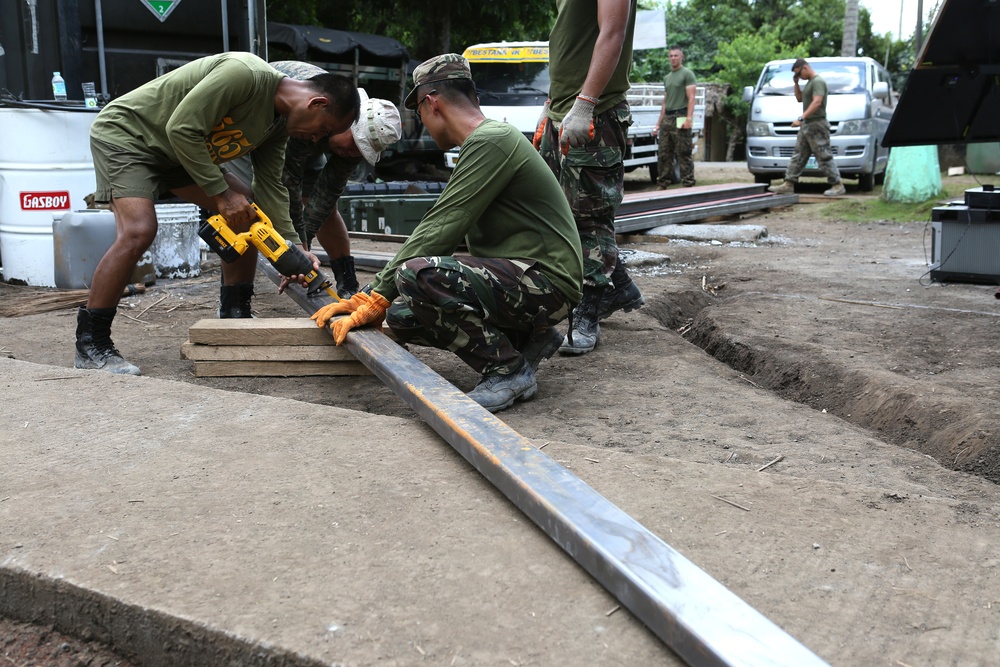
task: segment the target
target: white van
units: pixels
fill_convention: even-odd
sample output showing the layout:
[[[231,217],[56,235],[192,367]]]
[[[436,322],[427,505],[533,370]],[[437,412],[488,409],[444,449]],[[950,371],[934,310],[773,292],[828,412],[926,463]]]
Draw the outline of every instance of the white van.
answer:
[[[829,91],[826,108],[827,118],[831,127],[831,147],[835,162],[843,178],[858,178],[860,191],[872,191],[876,178],[883,177],[888,161],[889,149],[880,146],[895,107],[890,75],[887,70],[871,58],[843,57],[807,58],[808,63],[826,81]],[[792,59],[769,62],[763,69],[757,85],[745,87],[742,98],[751,105],[747,129],[747,164],[757,183],[765,183],[783,176],[792,155],[798,132],[791,124],[802,112],[802,103],[796,100],[793,91]],[[817,169],[815,157],[811,157],[804,172],[805,176],[823,176]]]
[[[463,55],[469,62],[480,100],[481,110],[487,118],[510,123],[531,139],[535,131],[542,108],[548,96],[549,84],[549,42],[535,42],[504,42],[477,44],[466,48]],[[652,181],[656,181],[657,143],[654,132],[663,96],[663,84],[637,84],[630,89],[628,95],[633,121],[629,131],[624,165],[627,172],[641,166],[650,166]],[[444,154],[447,168],[453,168],[458,156],[457,149]]]

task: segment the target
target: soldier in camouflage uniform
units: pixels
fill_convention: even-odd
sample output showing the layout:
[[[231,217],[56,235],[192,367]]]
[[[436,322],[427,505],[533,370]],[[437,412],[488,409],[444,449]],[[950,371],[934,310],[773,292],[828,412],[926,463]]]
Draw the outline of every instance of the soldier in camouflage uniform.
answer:
[[[692,122],[696,90],[696,79],[694,73],[683,65],[683,51],[677,47],[671,47],[669,51],[671,70],[664,79],[664,95],[658,120],[654,130],[658,137],[657,170],[658,175],[657,182],[659,189],[666,189],[674,180],[674,162],[679,167],[681,182],[685,187],[693,187],[696,183],[694,174]]]
[[[815,155],[819,169],[827,179],[831,187],[824,192],[824,196],[840,196],[846,193],[830,147],[830,127],[826,117],[826,104],[828,93],[828,87],[824,79],[813,70],[806,60],[799,58],[792,65],[794,91],[797,100],[803,104],[803,113],[790,126],[800,128],[798,134],[793,154],[781,185],[769,187],[770,191],[780,194],[794,194],[794,187],[805,168],[810,155]],[[799,79],[806,79],[808,83],[804,89],[800,89]]]
[[[508,124],[484,118],[467,61],[458,54],[446,54],[428,60],[413,70],[414,86],[404,104],[415,111],[442,150],[460,146],[458,162],[445,190],[392,260],[375,277],[372,283],[352,298],[320,309],[312,317],[323,327],[337,314],[350,315],[332,322],[335,341],[340,345],[353,327],[386,322],[400,341],[451,350],[482,376],[469,397],[491,412],[507,409],[516,401],[530,399],[537,391],[535,373],[541,361],[557,351],[563,336],[554,328],[580,299],[583,272],[581,247],[571,211],[555,177],[525,137]],[[470,255],[452,254],[464,240]]]
[[[628,90],[636,7],[636,0],[559,0],[557,18],[550,35],[550,100],[541,116],[534,144],[559,181],[574,215],[583,250],[584,272],[583,298],[571,316],[569,330],[559,349],[563,354],[585,354],[597,346],[601,331],[598,322],[618,310],[630,311],[640,307],[645,301],[620,260],[615,237],[614,218],[624,192],[624,155],[628,128],[632,121],[626,94]]]

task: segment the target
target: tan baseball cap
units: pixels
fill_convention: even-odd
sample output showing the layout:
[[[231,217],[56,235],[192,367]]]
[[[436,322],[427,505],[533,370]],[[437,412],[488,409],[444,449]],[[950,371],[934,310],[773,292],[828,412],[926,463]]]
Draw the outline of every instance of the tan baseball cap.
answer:
[[[369,97],[363,88],[358,88],[361,109],[358,119],[350,128],[356,145],[367,162],[373,165],[380,159],[384,150],[399,140],[402,134],[400,114],[394,104],[387,100]]]
[[[415,109],[417,103],[416,92],[420,86],[450,79],[471,79],[472,77],[468,61],[459,54],[450,53],[440,55],[425,61],[415,68],[413,74],[414,86],[405,99],[404,106],[409,109]]]

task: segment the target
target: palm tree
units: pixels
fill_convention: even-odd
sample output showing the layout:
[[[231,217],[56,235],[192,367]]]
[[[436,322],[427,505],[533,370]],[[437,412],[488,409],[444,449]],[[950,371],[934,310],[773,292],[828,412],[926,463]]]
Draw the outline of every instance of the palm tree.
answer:
[[[847,0],[841,51],[841,56],[848,57],[857,56],[858,9],[858,0]]]

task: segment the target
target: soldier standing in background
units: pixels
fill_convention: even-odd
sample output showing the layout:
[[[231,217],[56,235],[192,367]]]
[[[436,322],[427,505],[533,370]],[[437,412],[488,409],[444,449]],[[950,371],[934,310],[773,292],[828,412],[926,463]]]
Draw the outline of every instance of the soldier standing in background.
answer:
[[[664,96],[660,114],[655,130],[658,135],[658,173],[657,184],[660,189],[665,189],[673,182],[675,160],[679,167],[681,182],[685,187],[695,186],[692,133],[692,122],[695,102],[696,78],[691,70],[683,66],[683,51],[677,47],[672,47],[669,51],[671,70],[664,80]]]

